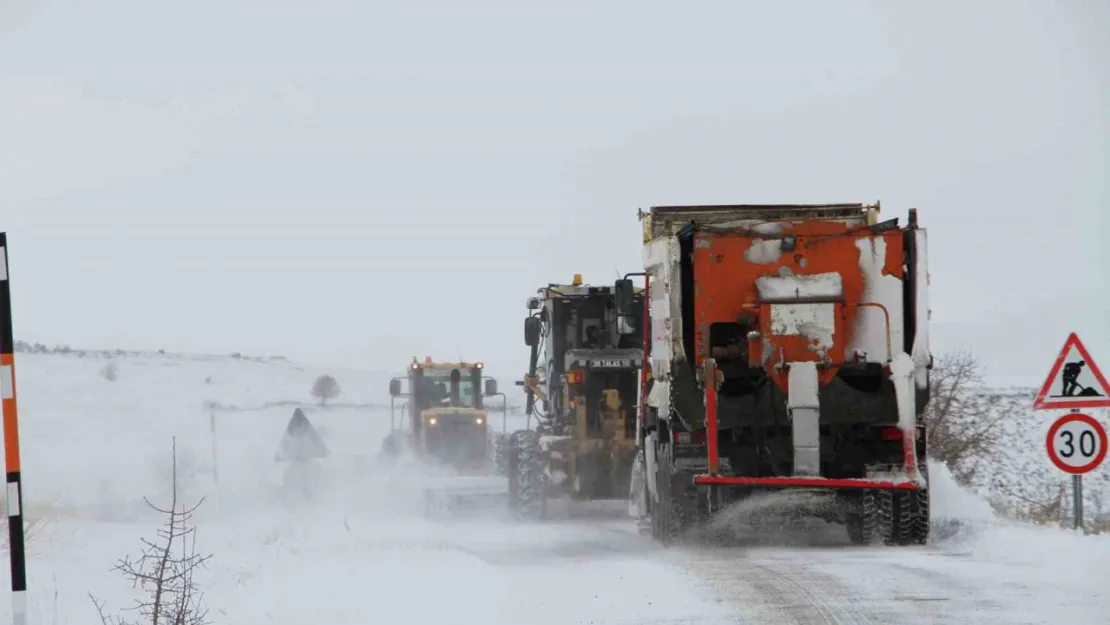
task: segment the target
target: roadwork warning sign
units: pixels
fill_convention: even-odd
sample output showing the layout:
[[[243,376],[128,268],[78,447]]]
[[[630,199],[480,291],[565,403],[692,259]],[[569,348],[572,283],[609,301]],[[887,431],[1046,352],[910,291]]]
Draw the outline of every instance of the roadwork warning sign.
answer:
[[[301,409],[297,408],[288,424],[274,459],[279,462],[290,461],[299,461],[328,457],[328,450],[322,438],[304,414]]]
[[[1069,336],[1037,395],[1033,408],[1037,410],[1097,408],[1110,407],[1110,385],[1077,335],[1073,332]]]

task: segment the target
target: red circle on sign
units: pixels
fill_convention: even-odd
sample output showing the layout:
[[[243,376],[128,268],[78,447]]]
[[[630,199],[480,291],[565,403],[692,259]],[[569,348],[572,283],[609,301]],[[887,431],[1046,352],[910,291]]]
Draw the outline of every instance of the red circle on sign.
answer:
[[[1081,413],[1071,413],[1058,418],[1050,428],[1046,437],[1046,446],[1050,460],[1061,470],[1071,474],[1085,474],[1097,468],[1103,461],[1107,454],[1108,437],[1106,432],[1099,422],[1089,415]],[[1095,433],[1099,440],[1100,446],[1099,451],[1090,463],[1077,467],[1066,464],[1057,456],[1053,441],[1054,437],[1065,425],[1077,421],[1088,425]]]

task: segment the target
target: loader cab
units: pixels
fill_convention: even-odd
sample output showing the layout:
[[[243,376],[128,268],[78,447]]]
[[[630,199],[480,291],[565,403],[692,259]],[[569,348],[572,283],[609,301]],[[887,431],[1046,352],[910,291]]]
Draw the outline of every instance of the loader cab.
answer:
[[[488,435],[487,413],[483,403],[483,394],[496,394],[496,381],[483,378],[484,363],[447,363],[435,362],[428,358],[421,362],[414,358],[408,369],[409,393],[401,393],[400,379],[391,380],[390,391],[393,396],[408,395],[411,430],[415,435],[416,447],[429,459],[461,469],[469,467],[481,467],[486,458]]]
[[[423,364],[414,358],[409,367],[409,387],[414,419],[425,411],[446,408],[455,408],[483,410],[483,363],[436,363],[427,358]],[[420,424],[418,420],[414,424],[414,429],[419,429]]]

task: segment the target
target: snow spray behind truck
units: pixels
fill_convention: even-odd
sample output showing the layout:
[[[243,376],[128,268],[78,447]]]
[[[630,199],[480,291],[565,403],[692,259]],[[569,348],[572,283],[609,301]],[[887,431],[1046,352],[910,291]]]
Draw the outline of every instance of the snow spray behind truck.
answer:
[[[663,543],[734,501],[766,489],[808,488],[829,491],[835,496],[835,519],[845,524],[853,543],[922,544],[929,532],[927,449],[922,414],[928,399],[929,368],[926,231],[918,227],[916,210],[911,209],[905,228],[896,220],[878,221],[879,205],[836,204],[654,207],[640,214],[644,236],[644,260],[650,295],[650,354],[644,359],[653,380],[641,429],[631,496],[634,512]]]

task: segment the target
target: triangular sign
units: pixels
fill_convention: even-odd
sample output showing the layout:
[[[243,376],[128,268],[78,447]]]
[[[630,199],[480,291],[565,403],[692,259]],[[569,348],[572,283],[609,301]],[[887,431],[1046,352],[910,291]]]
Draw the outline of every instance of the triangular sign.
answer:
[[[322,438],[309,421],[299,407],[294,413],[288,424],[275,456],[275,461],[295,461],[327,457],[328,451]]]
[[[1110,407],[1110,385],[1074,331],[1069,336],[1044,383],[1038,393],[1033,406],[1034,410],[1096,408]]]

